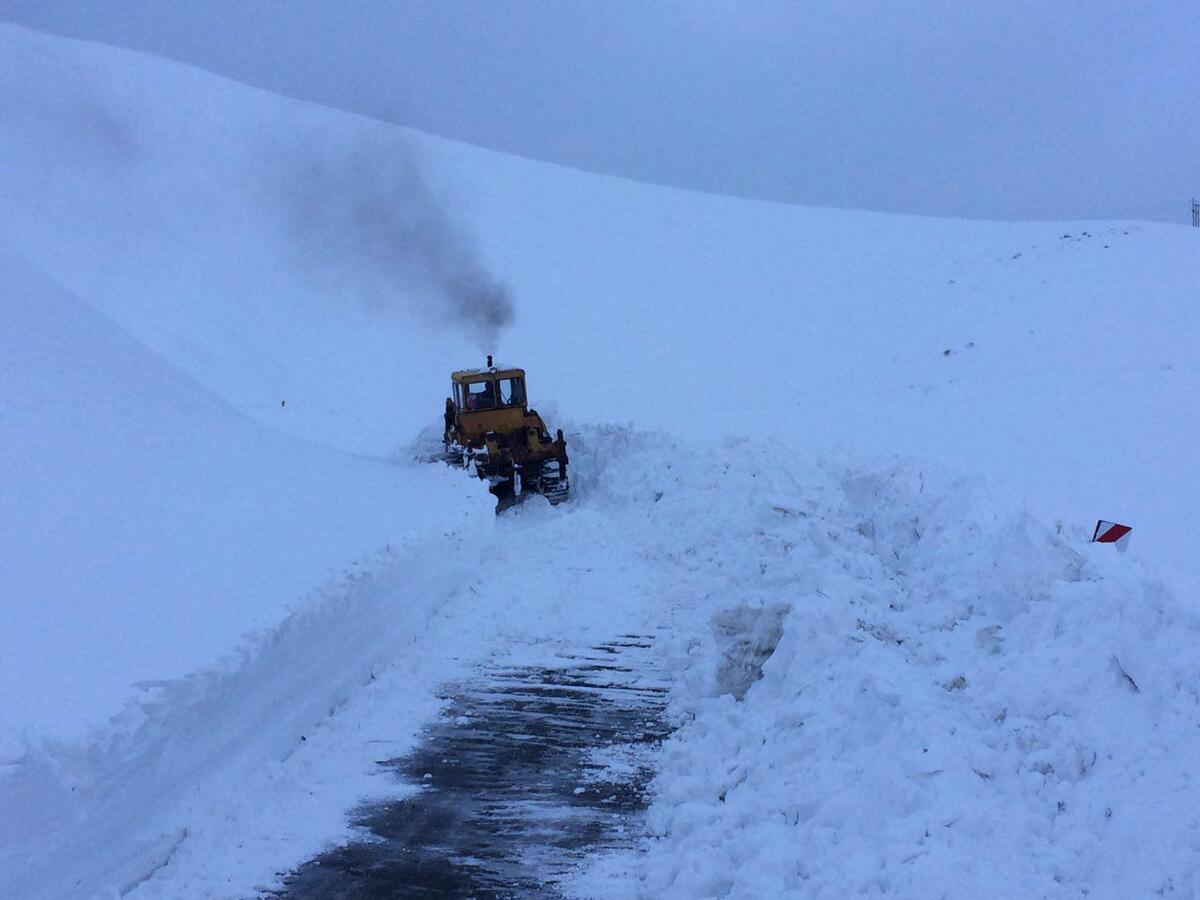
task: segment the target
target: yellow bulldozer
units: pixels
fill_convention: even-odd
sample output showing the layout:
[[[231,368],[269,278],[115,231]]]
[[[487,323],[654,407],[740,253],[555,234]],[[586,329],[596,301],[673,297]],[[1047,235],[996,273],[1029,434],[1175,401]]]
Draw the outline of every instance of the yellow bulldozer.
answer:
[[[446,461],[461,466],[489,483],[489,488],[503,506],[530,494],[542,494],[554,505],[569,497],[566,444],[561,428],[552,439],[546,425],[536,411],[528,408],[524,369],[494,366],[490,354],[485,369],[466,369],[451,373],[451,396],[446,399],[443,441]]]

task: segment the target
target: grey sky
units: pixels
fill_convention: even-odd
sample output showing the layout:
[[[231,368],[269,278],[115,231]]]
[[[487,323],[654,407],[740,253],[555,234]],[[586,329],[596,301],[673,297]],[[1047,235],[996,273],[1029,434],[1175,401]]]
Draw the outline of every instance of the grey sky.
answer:
[[[544,2],[213,0],[182,3],[165,0],[0,0],[0,19],[174,57],[269,89],[493,148],[598,171],[703,190],[805,203],[935,214],[1006,218],[1132,217],[1187,221],[1189,197],[1200,192],[1200,2],[1056,2],[937,0],[778,2]]]

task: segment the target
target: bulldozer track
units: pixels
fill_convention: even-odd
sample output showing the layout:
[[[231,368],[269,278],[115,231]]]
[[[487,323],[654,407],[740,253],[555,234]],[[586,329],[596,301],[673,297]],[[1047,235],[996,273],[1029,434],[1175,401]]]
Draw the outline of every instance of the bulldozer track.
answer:
[[[352,821],[364,832],[362,839],[324,853],[288,875],[278,896],[298,900],[341,898],[469,897],[474,898],[561,897],[560,884],[589,857],[605,850],[633,847],[639,841],[655,750],[668,733],[663,716],[667,685],[654,666],[653,640],[643,635],[625,635],[578,653],[563,653],[557,665],[488,667],[447,691],[450,705],[411,754],[380,762],[404,782],[421,787],[410,797],[360,808]]]

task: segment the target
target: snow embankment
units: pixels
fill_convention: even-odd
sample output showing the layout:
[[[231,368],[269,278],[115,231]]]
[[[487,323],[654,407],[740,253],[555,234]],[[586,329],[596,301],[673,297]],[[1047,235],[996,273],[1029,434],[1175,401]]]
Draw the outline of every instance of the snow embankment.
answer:
[[[433,469],[396,466],[307,445],[236,413],[64,289],[18,253],[0,246],[0,298],[6,325],[0,333],[0,377],[7,400],[0,426],[0,547],[4,626],[0,631],[0,763],[12,763],[31,742],[83,739],[90,729],[155,689],[134,684],[178,679],[231,653],[246,632],[274,627],[312,591],[392,545],[396,550],[432,529],[452,528],[474,513],[491,516],[489,505],[460,481]]]
[[[597,872],[632,867],[646,896],[832,898],[850,896],[1105,897],[1190,895],[1200,883],[1200,816],[1192,800],[1200,784],[1192,762],[1200,756],[1200,672],[1194,662],[1200,615],[1129,556],[1088,542],[1087,529],[1050,527],[977,484],[945,481],[914,465],[781,464],[748,447],[715,466],[682,497],[667,490],[649,514],[672,522],[659,533],[671,557],[710,571],[704,593],[719,607],[710,630],[682,646],[673,710],[681,727],[665,746],[650,821],[654,834],[642,859],[606,861]],[[688,496],[703,498],[704,512],[685,510]]]
[[[239,652],[184,678],[155,682],[138,703],[127,707],[89,746],[63,746],[41,743],[31,747],[0,783],[0,893],[25,898],[82,898],[123,896],[170,864],[188,880],[187,890],[168,889],[165,896],[245,896],[285,863],[345,830],[344,810],[381,786],[372,776],[379,741],[364,741],[360,728],[401,748],[422,721],[437,712],[436,684],[459,671],[458,657],[445,653],[449,632],[463,635],[467,629],[444,618],[473,580],[461,549],[467,537],[486,535],[492,518],[483,518],[479,529],[460,529],[375,560],[373,567],[315,592],[273,630],[242,642]],[[339,710],[358,699],[357,714],[338,719]],[[390,716],[370,716],[375,703]],[[252,874],[242,880],[249,859]]]

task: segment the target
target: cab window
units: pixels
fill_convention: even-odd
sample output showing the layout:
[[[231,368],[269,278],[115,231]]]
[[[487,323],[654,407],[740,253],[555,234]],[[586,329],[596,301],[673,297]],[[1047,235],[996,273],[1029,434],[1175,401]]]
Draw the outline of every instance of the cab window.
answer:
[[[465,409],[472,410],[490,409],[496,406],[495,392],[493,383],[489,381],[471,383],[466,386]]]
[[[497,383],[499,391],[499,403],[503,406],[521,406],[525,401],[525,392],[522,378],[510,378],[508,379],[500,379]]]

